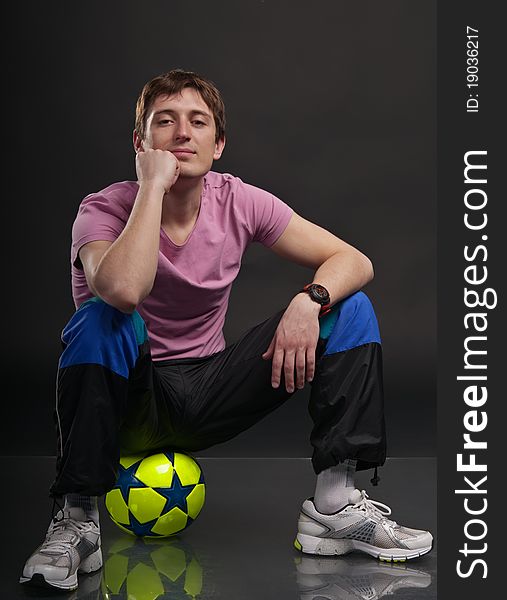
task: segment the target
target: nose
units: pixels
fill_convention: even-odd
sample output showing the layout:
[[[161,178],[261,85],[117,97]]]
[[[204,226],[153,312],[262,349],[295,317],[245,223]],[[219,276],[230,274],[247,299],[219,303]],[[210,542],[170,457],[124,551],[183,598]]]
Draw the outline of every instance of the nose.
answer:
[[[179,119],[176,126],[175,131],[175,136],[177,140],[189,140],[191,136],[190,133],[190,126],[189,122],[185,119]]]

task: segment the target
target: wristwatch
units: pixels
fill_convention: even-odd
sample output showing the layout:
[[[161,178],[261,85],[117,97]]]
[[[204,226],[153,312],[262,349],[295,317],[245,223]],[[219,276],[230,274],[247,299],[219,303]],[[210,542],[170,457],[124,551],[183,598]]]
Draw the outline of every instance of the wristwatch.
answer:
[[[329,293],[325,287],[319,284],[308,284],[300,291],[308,294],[312,300],[321,305],[321,309],[319,315],[321,317],[331,311],[330,302],[330,297]]]

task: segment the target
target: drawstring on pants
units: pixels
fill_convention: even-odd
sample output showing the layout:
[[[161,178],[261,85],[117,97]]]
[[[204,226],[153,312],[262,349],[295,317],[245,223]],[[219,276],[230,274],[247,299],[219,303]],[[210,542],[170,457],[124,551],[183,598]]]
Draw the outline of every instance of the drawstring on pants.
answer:
[[[51,512],[52,514],[53,520],[55,523],[62,520],[64,517],[64,509],[58,501],[56,496],[54,496],[53,499],[53,504]],[[58,508],[58,510],[55,515],[55,503]],[[60,511],[62,514],[61,518],[57,518]]]
[[[377,486],[380,481],[380,478],[377,471],[378,467],[376,466],[374,471],[374,475],[372,479],[370,480],[373,486]]]

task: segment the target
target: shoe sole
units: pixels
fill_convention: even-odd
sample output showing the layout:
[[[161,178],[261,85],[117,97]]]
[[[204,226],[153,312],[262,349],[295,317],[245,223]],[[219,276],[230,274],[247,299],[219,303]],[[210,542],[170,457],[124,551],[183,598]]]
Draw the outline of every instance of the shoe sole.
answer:
[[[99,570],[103,564],[101,548],[100,548],[84,559],[80,564],[76,572],[64,580],[56,581],[46,579],[43,573],[34,572],[29,576],[24,576],[20,577],[19,582],[29,584],[35,587],[38,587],[71,591],[77,589],[78,585],[77,573],[90,573]]]
[[[306,554],[330,556],[347,554],[354,551],[359,551],[370,555],[382,561],[395,562],[402,562],[419,557],[431,551],[433,545],[412,550],[396,548],[384,549],[356,540],[344,539],[321,538],[304,534],[298,533],[294,542],[294,547],[298,550]]]

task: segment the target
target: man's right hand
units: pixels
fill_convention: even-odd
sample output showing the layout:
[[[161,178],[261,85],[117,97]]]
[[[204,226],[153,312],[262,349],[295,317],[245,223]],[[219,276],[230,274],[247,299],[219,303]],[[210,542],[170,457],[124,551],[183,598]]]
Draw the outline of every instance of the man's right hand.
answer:
[[[180,172],[180,165],[178,160],[171,152],[158,149],[146,149],[148,150],[139,151],[136,156],[136,168],[139,184],[157,184],[162,186],[166,194],[171,188],[177,180]]]
[[[106,241],[89,242],[89,250],[85,244],[80,251],[80,256],[90,290],[109,304],[126,313],[132,313],[136,308],[151,291],[157,271],[159,254],[161,219],[164,194],[168,192],[177,180],[180,172],[180,163],[171,152],[157,149],[138,150],[136,157],[136,168],[139,185],[139,190],[126,225],[113,243]]]

